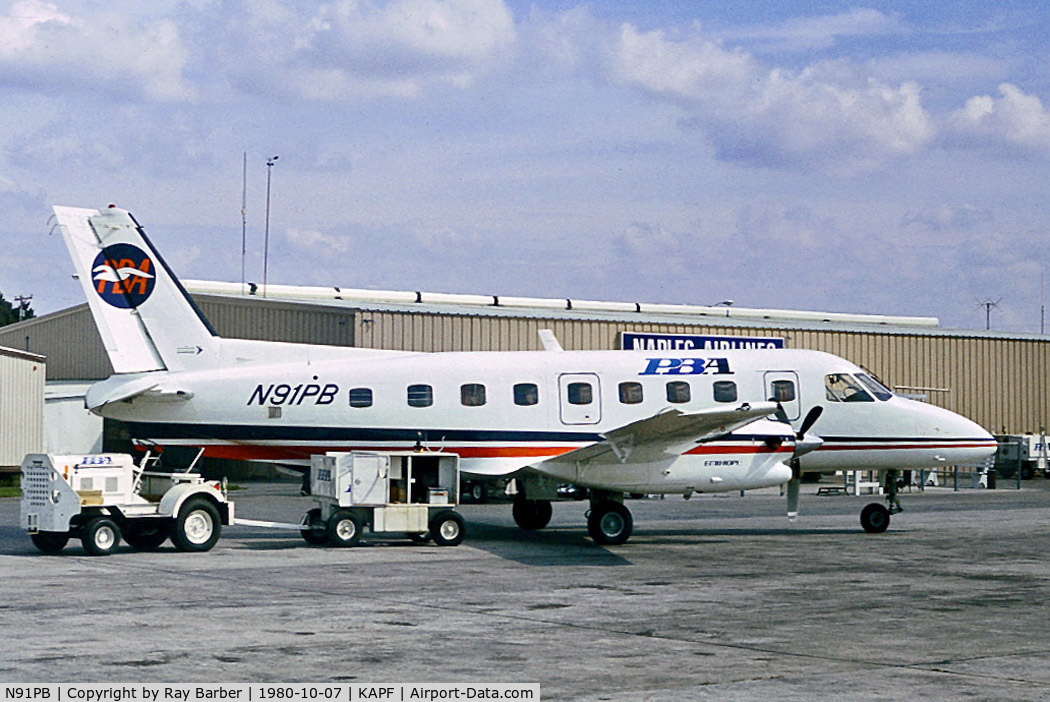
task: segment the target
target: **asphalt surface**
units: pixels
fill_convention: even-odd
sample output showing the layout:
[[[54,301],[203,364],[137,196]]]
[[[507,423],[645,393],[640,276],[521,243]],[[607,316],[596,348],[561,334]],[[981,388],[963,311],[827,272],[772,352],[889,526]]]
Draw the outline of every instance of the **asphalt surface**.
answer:
[[[582,517],[587,503],[557,503],[550,528],[527,534],[514,527],[508,504],[461,506],[470,531],[463,545],[444,548],[366,534],[364,544],[350,550],[308,546],[297,534],[246,527],[226,528],[216,549],[204,554],[179,554],[168,544],[156,553],[135,553],[125,545],[109,557],[88,557],[74,541],[58,556],[41,556],[18,526],[18,499],[0,499],[0,682],[540,682],[545,700],[822,700],[827,699],[1050,700],[1050,557],[1047,553],[1050,483],[1037,478],[1020,490],[930,490],[902,495],[905,509],[882,535],[867,535],[859,528],[858,513],[872,498],[814,496],[815,486],[803,486],[802,517],[790,526],[777,490],[714,497],[631,500],[636,534],[622,547],[601,548],[589,541]],[[256,484],[234,494],[239,516],[293,522],[312,504],[290,484]]]

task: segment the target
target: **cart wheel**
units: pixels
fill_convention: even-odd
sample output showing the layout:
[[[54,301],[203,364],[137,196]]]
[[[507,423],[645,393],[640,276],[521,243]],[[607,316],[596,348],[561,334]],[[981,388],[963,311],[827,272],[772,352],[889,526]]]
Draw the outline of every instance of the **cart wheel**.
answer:
[[[130,523],[125,526],[123,537],[124,541],[135,550],[142,551],[149,551],[157,549],[169,536],[163,524],[149,523],[139,525]]]
[[[96,517],[91,519],[82,527],[81,540],[84,549],[89,555],[96,556],[108,555],[115,550],[120,540],[120,529],[114,521],[106,517]]]
[[[306,513],[302,523],[308,525],[300,531],[302,537],[308,544],[315,545],[324,545],[327,541],[323,520],[321,518],[321,512],[320,508],[313,508]]]
[[[361,519],[356,513],[346,510],[338,510],[330,516],[327,526],[327,536],[328,542],[335,546],[344,547],[354,546],[359,541],[361,534]]]
[[[462,542],[465,536],[465,524],[463,519],[458,513],[451,510],[446,510],[437,514],[430,522],[430,532],[435,543],[440,546],[455,546]]]
[[[204,552],[214,547],[220,537],[221,523],[218,511],[211,501],[203,497],[192,497],[185,502],[180,509],[171,534],[171,539],[177,550],[188,552]]]
[[[70,537],[69,532],[38,532],[30,535],[31,540],[36,548],[43,553],[48,554],[55,554],[62,550],[68,542]]]

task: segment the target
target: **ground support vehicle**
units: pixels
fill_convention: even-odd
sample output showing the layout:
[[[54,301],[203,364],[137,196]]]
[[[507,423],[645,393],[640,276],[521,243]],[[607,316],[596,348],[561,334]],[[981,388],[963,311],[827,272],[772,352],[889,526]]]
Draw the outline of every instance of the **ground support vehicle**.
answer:
[[[74,537],[79,538],[88,555],[108,555],[114,551],[122,539],[136,550],[153,550],[170,538],[177,550],[190,552],[208,551],[218,542],[222,526],[234,522],[234,504],[228,500],[225,483],[205,480],[192,471],[194,464],[184,473],[151,472],[138,468],[128,454],[63,455],[29,454],[22,463],[21,527],[26,530],[35,546],[44,553],[57,553]],[[148,454],[141,465],[150,466]]]
[[[301,524],[301,535],[310,544],[328,544],[344,547],[356,545],[365,527],[376,533],[403,533],[413,540],[421,542],[431,539],[439,546],[457,546],[465,536],[464,519],[452,508],[459,502],[459,455],[436,452],[356,452],[331,452],[311,457],[311,493],[317,505],[305,515]]]

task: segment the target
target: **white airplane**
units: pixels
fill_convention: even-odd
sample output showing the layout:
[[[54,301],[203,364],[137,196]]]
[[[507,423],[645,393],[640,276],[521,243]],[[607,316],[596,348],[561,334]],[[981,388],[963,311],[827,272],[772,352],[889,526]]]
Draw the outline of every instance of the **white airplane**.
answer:
[[[478,478],[515,477],[514,519],[525,530],[545,527],[560,484],[572,483],[589,489],[588,531],[598,544],[621,544],[631,536],[633,519],[622,498],[629,493],[682,494],[736,491],[787,484],[788,516],[797,515],[800,471],[873,470],[886,472],[887,504],[868,504],[860,518],[866,532],[882,532],[900,507],[895,495],[899,469],[974,463],[995,452],[995,439],[978,425],[950,411],[898,397],[861,368],[831,354],[805,350],[732,350],[704,352],[563,351],[550,332],[541,333],[547,351],[417,353],[219,338],[129,212],[112,206],[103,210],[57,207],[53,208],[115,373],[90,388],[85,403],[93,413],[127,422],[134,436],[161,444],[204,447],[205,455],[306,466],[311,454],[344,450],[425,450],[457,453],[464,473]],[[820,437],[809,431],[819,422]]]

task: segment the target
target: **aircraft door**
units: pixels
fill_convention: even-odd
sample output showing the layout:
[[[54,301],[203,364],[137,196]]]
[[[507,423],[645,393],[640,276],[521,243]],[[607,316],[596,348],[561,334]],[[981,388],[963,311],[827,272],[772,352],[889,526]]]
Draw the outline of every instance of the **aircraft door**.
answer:
[[[766,397],[771,401],[778,401],[783,407],[788,419],[792,421],[799,419],[801,412],[800,392],[797,373],[790,371],[769,371],[764,374]]]
[[[595,374],[589,373],[567,373],[559,376],[560,417],[563,424],[572,425],[597,424],[601,419],[601,397],[599,377]]]

